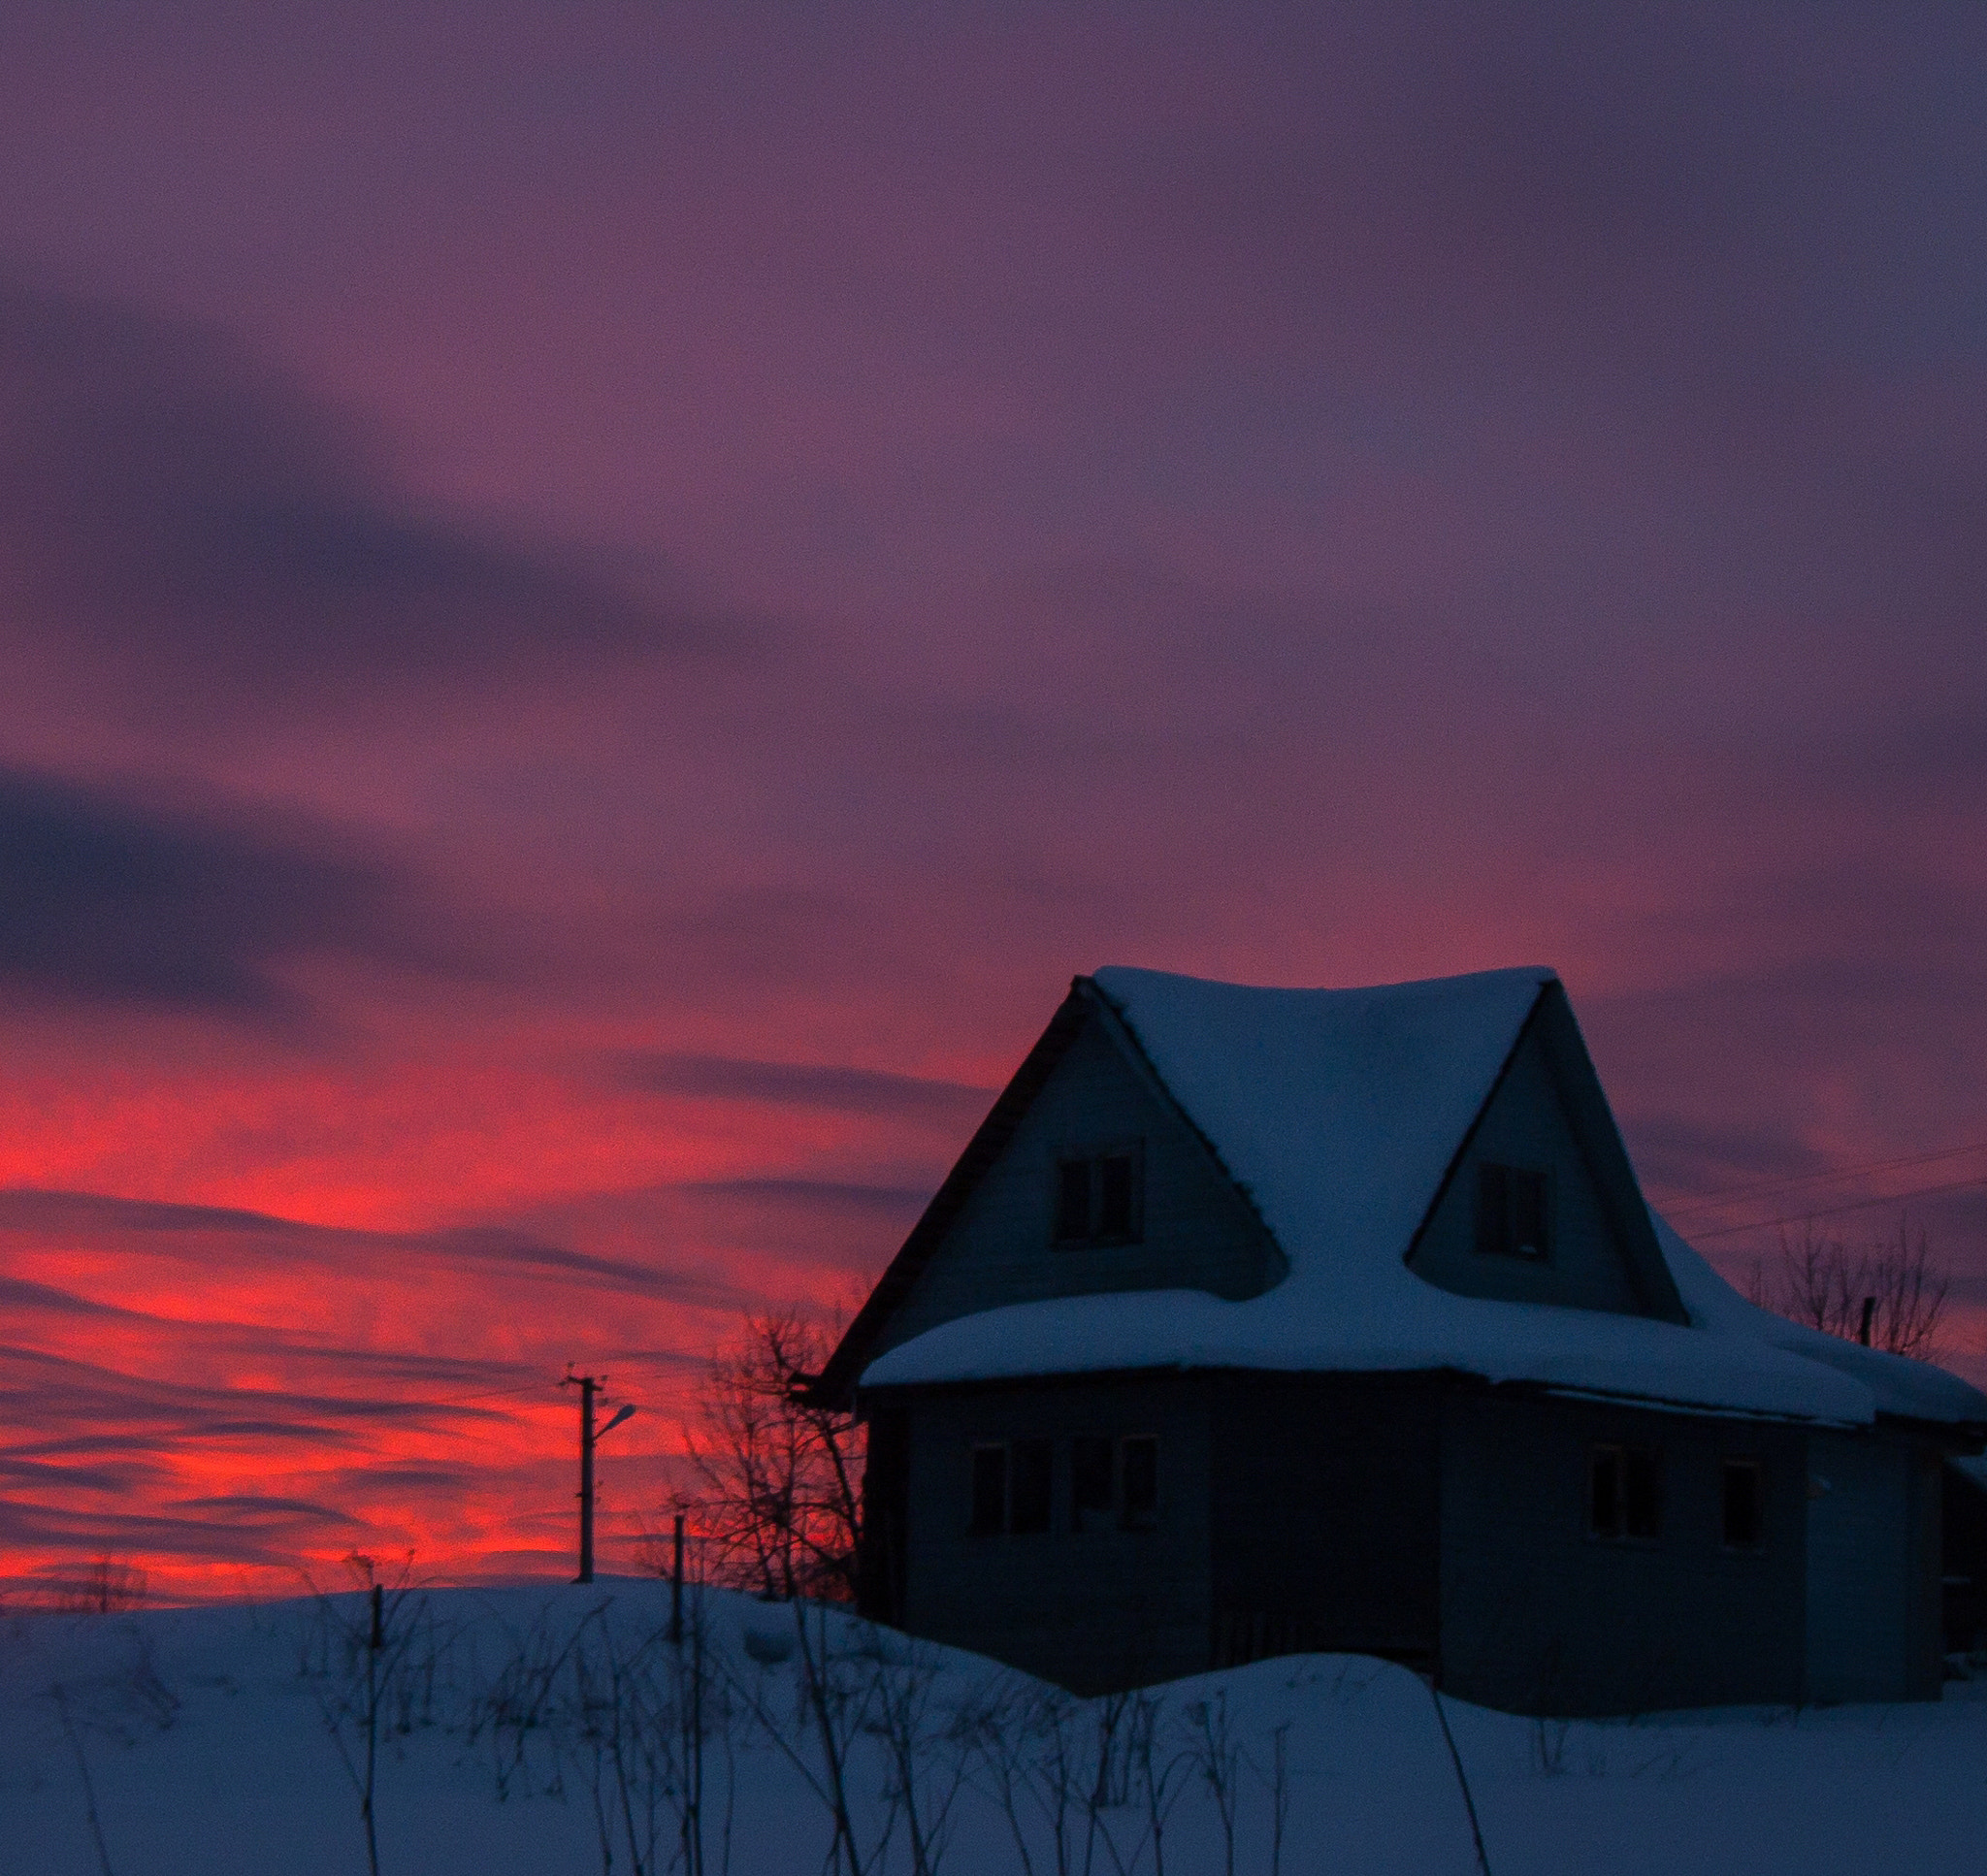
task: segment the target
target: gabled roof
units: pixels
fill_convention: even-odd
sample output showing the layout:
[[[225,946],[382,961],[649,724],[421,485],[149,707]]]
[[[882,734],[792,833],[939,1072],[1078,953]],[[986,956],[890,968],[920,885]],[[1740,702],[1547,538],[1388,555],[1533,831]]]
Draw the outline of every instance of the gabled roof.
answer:
[[[1649,1317],[1460,1296],[1418,1278],[1408,1262],[1419,1234],[1530,1020],[1566,1005],[1554,973],[1533,967],[1353,991],[1257,988],[1112,967],[1077,984],[845,1338],[822,1379],[822,1391],[983,1379],[1159,1368],[1363,1372],[1437,1370],[1674,1405],[1859,1424],[1881,1412],[1933,1420],[1987,1423],[1987,1399],[1941,1371],[1863,1350],[1755,1310],[1665,1227],[1653,1231],[1570,1016],[1563,1018],[1592,1100],[1581,1145],[1617,1204]],[[1198,1291],[1128,1291],[1015,1305],[946,1322],[870,1360],[881,1331],[1096,1000],[1258,1213],[1289,1263],[1287,1277],[1264,1294],[1235,1303]]]
[[[812,1388],[823,1399],[842,1403],[851,1397],[886,1322],[905,1299],[981,1179],[1006,1147],[1025,1114],[1090,1017],[1085,980],[1078,979],[934,1195],[904,1243],[853,1320]]]

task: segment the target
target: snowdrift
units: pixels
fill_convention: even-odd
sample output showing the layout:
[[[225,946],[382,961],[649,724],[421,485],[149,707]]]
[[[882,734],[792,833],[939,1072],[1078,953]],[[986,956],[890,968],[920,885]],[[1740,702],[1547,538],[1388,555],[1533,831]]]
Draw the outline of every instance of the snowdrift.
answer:
[[[372,1711],[376,1855],[388,1876],[488,1876],[685,1868],[685,1774],[700,1776],[696,1868],[751,1876],[830,1868],[838,1790],[862,1868],[949,1876],[1064,1872],[1469,1872],[1478,1866],[1463,1794],[1427,1687],[1400,1668],[1359,1658],[1289,1657],[1106,1701],[1078,1701],[977,1658],[920,1644],[842,1616],[712,1593],[696,1603],[683,1645],[671,1645],[665,1586],[617,1581],[501,1592],[440,1590],[384,1595],[378,1651],[365,1593],[274,1604],[84,1617],[14,1613],[0,1623],[0,1866],[49,1876],[299,1876],[366,1871],[364,1717]],[[1729,1872],[1973,1871],[1987,1831],[1987,1705],[1962,1685],[1939,1706],[1672,1715],[1620,1723],[1540,1724],[1444,1701],[1495,1872]]]

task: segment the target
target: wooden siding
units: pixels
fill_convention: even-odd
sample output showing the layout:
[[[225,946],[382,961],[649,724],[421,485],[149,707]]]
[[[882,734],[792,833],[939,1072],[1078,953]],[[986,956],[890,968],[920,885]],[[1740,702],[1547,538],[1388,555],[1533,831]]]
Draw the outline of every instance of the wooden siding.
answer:
[[[1458,1393],[1450,1397],[1443,1421],[1441,1684],[1460,1696],[1515,1711],[1575,1715],[1619,1713],[1736,1702],[1795,1703],[1804,1696],[1804,1555],[1807,1510],[1804,1436],[1786,1427],[1549,1400]],[[1586,1493],[1591,1451],[1600,1442],[1654,1448],[1661,1455],[1661,1532],[1653,1541],[1605,1540],[1588,1535]],[[1766,1542],[1755,1552],[1731,1552],[1722,1543],[1722,1462],[1752,1459],[1763,1465]]]
[[[1209,1554],[1208,1453],[1210,1428],[1206,1381],[1195,1377],[1101,1378],[1092,1381],[922,1391],[909,1395],[907,1494],[913,1522],[904,1588],[903,1626],[912,1633],[982,1653],[1087,1695],[1199,1672],[1208,1665]],[[1158,1437],[1159,1493],[1156,1529],[1073,1531],[1070,1514],[1070,1444],[1078,1435]],[[1052,1529],[1039,1535],[970,1535],[971,1451],[976,1443],[1034,1438],[1055,1442]]]
[[[1817,1702],[1938,1698],[1940,1682],[1938,1625],[1938,1459],[1926,1444],[1899,1436],[1816,1433],[1808,1439],[1808,1558],[1806,1619],[1808,1698]]]
[[[1651,1313],[1598,1181],[1578,1138],[1546,1051],[1541,1024],[1529,1025],[1415,1245],[1410,1261],[1416,1273],[1441,1288],[1471,1297],[1560,1305],[1619,1313]],[[1480,1252],[1475,1245],[1479,1170],[1485,1162],[1547,1170],[1549,1181],[1550,1253],[1541,1260]]]
[[[1000,1306],[1082,1294],[1165,1288],[1202,1289],[1234,1300],[1261,1293],[1285,1269],[1282,1253],[1204,1145],[1140,1065],[1129,1059],[1094,1014],[1064,1051],[1000,1153],[980,1179],[894,1314],[880,1328],[868,1359],[942,1322]],[[1134,1142],[1142,1144],[1144,1190],[1142,1242],[1118,1245],[1057,1246],[1052,1241],[1057,1162]]]
[[[1432,1666],[1438,1631],[1439,1413],[1436,1392],[1425,1382],[1391,1378],[1254,1376],[1218,1376],[1212,1392],[1213,1652],[1217,1666],[1265,1655],[1303,1651],[1360,1652]]]

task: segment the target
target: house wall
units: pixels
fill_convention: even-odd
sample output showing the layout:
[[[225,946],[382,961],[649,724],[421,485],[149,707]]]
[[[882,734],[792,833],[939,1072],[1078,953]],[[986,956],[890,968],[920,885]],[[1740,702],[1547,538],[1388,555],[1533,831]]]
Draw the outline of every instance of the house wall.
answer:
[[[1938,1698],[1941,1676],[1939,1627],[1939,1475],[1938,1458],[1925,1443],[1899,1435],[1815,1432],[1808,1437],[1807,1520],[1808,1559],[1806,1606],[1807,1697],[1814,1702]]]
[[[1258,1294],[1284,1273],[1284,1261],[1272,1239],[1192,1129],[1118,1045],[1102,1020],[1093,1017],[1075,1039],[1024,1116],[1005,1150],[986,1174],[874,1345],[876,1355],[944,1321],[1005,1305],[1105,1291],[1193,1287],[1234,1300]],[[1057,1162],[1129,1143],[1143,1143],[1142,1242],[1120,1245],[1057,1246],[1052,1241]]]
[[[1950,1653],[1971,1653],[1979,1646],[1987,1619],[1987,1487],[1974,1472],[1948,1463],[1940,1472],[1940,1497],[1943,1595],[1943,1651]]]
[[[1576,1403],[1456,1393],[1445,1403],[1442,1450],[1441,1676],[1445,1690],[1508,1710],[1562,1714],[1624,1713],[1731,1702],[1797,1702],[1805,1687],[1804,1564],[1807,1512],[1804,1435],[1791,1428]],[[1648,1447],[1662,1455],[1662,1534],[1653,1541],[1597,1539],[1588,1534],[1586,1496],[1591,1450],[1599,1442]],[[1722,1544],[1722,1460],[1751,1458],[1763,1464],[1766,1544],[1756,1553],[1729,1552]]]
[[[1561,1305],[1624,1313],[1649,1313],[1594,1175],[1575,1133],[1546,1051],[1543,1030],[1538,1024],[1528,1027],[1409,1260],[1416,1273],[1442,1288],[1467,1296]],[[1550,1176],[1551,1241],[1548,1258],[1536,1261],[1476,1250],[1476,1213],[1479,1168],[1486,1162],[1547,1170]]]
[[[906,1545],[901,1624],[911,1633],[980,1652],[1086,1695],[1198,1672],[1208,1666],[1210,1569],[1208,1386],[1201,1376],[1161,1376],[915,1392],[907,1397],[909,1541]],[[1160,1443],[1156,1528],[1139,1532],[1070,1528],[1070,1441],[1076,1435],[1156,1436]],[[1047,1437],[1055,1441],[1054,1520],[1044,1535],[971,1535],[971,1448],[980,1441]]]
[[[862,1524],[859,1541],[857,1597],[859,1611],[869,1619],[901,1627],[909,1540],[910,1419],[905,1402],[887,1398],[868,1404],[862,1493]]]
[[[1573,1715],[1743,1703],[1938,1698],[1939,1677],[1939,1461],[1927,1442],[1519,1395],[1422,1377],[1247,1375],[1133,1375],[876,1392],[866,1402],[882,1442],[869,1513],[887,1515],[893,1541],[871,1548],[864,1606],[917,1634],[982,1653],[1087,1695],[1162,1680],[1239,1661],[1297,1651],[1363,1652],[1437,1669],[1444,1690],[1504,1710]],[[1074,1530],[1070,1510],[1070,1441],[1081,1435],[1158,1437],[1160,1498],[1155,1530]],[[969,1531],[973,1446],[1032,1437],[1055,1442],[1054,1517],[1046,1534],[975,1536]],[[1606,1539],[1589,1534],[1590,1457],[1597,1443],[1654,1450],[1661,1466],[1661,1530],[1654,1539]],[[1724,1461],[1752,1460],[1763,1469],[1765,1544],[1751,1552],[1723,1545]]]
[[[1217,1665],[1296,1651],[1364,1652],[1423,1666],[1433,1664],[1438,1633],[1439,1407],[1437,1393],[1424,1382],[1376,1377],[1223,1375],[1212,1385],[1213,1647]]]

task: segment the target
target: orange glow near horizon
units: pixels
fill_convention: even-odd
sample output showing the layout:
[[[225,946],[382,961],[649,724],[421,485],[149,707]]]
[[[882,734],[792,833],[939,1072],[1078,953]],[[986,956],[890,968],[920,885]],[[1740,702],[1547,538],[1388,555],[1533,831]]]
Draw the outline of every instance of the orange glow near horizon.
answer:
[[[838,1155],[933,1167],[944,1152],[928,1127],[732,1102],[669,1100],[523,1072],[453,1078],[433,1069],[343,1095],[314,1071],[293,1085],[222,1091],[209,1104],[180,1089],[119,1087],[95,1115],[97,1151],[73,1106],[42,1141],[23,1123],[36,1103],[17,1088],[0,1209],[0,1298],[16,1503],[0,1557],[0,1586],[62,1582],[98,1555],[145,1569],[152,1596],[174,1601],[293,1592],[304,1578],[341,1581],[341,1560],[355,1550],[445,1581],[552,1574],[570,1568],[575,1407],[556,1385],[570,1363],[607,1374],[612,1395],[642,1409],[601,1452],[602,1568],[635,1569],[643,1534],[664,1524],[696,1368],[756,1308],[842,1306],[893,1251],[921,1198],[916,1186],[793,1177]],[[325,1126],[302,1129],[293,1164],[220,1170],[217,1146],[251,1114],[263,1139],[315,1102],[351,1159],[318,1184],[297,1171],[324,1152]],[[154,1179],[120,1190],[117,1176],[142,1154]],[[174,1192],[172,1172],[206,1172]]]

